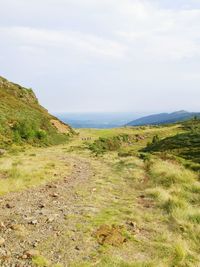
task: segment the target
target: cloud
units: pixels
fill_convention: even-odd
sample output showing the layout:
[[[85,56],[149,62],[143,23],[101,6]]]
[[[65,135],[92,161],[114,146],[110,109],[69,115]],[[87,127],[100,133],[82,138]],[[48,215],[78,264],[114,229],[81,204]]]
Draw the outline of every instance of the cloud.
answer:
[[[150,60],[180,60],[186,58],[199,57],[200,45],[200,9],[190,7],[189,9],[181,8],[177,9],[169,8],[164,8],[158,4],[167,1],[123,0],[101,0],[96,1],[88,0],[83,1],[77,0],[45,0],[40,5],[38,0],[30,3],[24,0],[13,1],[7,0],[3,6],[10,7],[12,3],[17,9],[24,7],[23,17],[18,16],[18,25],[5,25],[0,28],[0,34],[6,35],[10,40],[20,42],[24,45],[50,47],[57,47],[69,49],[69,46],[86,53],[90,52],[94,55],[125,59],[125,58],[132,59],[138,58]],[[1,14],[6,21],[7,12]],[[32,13],[29,19],[26,15]],[[11,11],[11,15],[16,16]],[[48,2],[48,10],[46,8]],[[36,18],[32,20],[32,16]],[[40,15],[43,11],[43,16]],[[27,23],[33,25],[26,25]],[[135,52],[133,54],[133,47]]]
[[[186,58],[199,57],[200,53],[200,33],[198,25],[200,25],[200,9],[181,9],[178,11],[171,9],[163,9],[154,4],[154,5],[147,1],[111,0],[108,2],[104,0],[95,2],[90,0],[84,1],[84,5],[78,0],[70,1],[59,0],[59,4],[67,9],[67,7],[83,7],[84,11],[87,5],[97,17],[94,16],[94,21],[97,26],[97,30],[95,33],[92,25],[85,24],[86,31],[80,24],[79,29],[73,30],[68,27],[64,29],[50,29],[41,27],[15,26],[5,26],[0,28],[0,34],[5,36],[11,40],[20,43],[25,46],[29,45],[34,46],[50,47],[66,49],[75,48],[87,54],[89,52],[93,55],[123,59],[124,58],[133,59],[138,58],[150,60],[180,60]],[[102,25],[101,32],[98,29],[98,25]],[[52,13],[52,5],[49,12]],[[49,3],[55,4],[54,0]],[[69,10],[65,12],[69,15]]]
[[[133,27],[127,31],[116,32],[117,35],[124,39],[131,45],[136,46],[137,56],[142,59],[146,58],[152,60],[179,60],[187,58],[198,57],[200,56],[200,33],[199,29],[200,21],[200,10],[180,10],[178,11],[161,9],[152,6],[151,8],[143,6],[146,10],[145,15],[141,21],[133,16],[132,23]]]
[[[189,100],[194,108],[199,106],[198,98],[192,96],[198,94],[200,83],[199,77],[200,59],[200,0],[176,0],[172,1],[166,0],[47,0],[40,1],[13,0],[1,0],[0,21],[1,74],[15,81],[35,88],[38,95],[44,105],[52,110],[61,109],[85,110],[89,108],[94,110],[98,107],[115,110],[121,107],[129,110],[133,107],[137,109],[153,109],[154,105],[161,107],[172,107],[170,94],[174,96],[173,103],[180,107]],[[58,95],[62,96],[55,102],[54,100]],[[81,95],[81,99],[76,101],[77,95]],[[184,98],[178,97],[184,91]]]
[[[87,52],[93,53],[94,55],[101,56],[111,57],[115,58],[119,58],[123,57],[126,49],[125,45],[121,44],[116,41],[104,39],[97,36],[92,35],[88,34],[84,34],[80,32],[66,31],[60,31],[41,29],[32,28],[26,27],[4,27],[0,29],[0,34],[3,40],[8,39],[12,42],[13,41],[19,45],[28,47],[29,44],[32,47],[44,47],[42,48],[51,47],[57,49],[63,48],[68,48],[68,46]]]

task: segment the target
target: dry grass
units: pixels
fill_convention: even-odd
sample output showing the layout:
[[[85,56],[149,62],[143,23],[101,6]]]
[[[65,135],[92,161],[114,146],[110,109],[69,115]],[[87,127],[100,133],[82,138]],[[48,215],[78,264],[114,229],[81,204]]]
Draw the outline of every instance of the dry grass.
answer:
[[[16,154],[9,154],[4,157],[0,158],[0,195],[10,192],[18,191],[32,186],[37,186],[45,183],[50,180],[62,178],[69,174],[71,169],[70,162],[64,159],[63,151],[61,146],[57,146],[59,147],[54,147],[42,149],[38,148],[32,149],[25,152],[20,152]]]
[[[124,132],[136,134],[138,130],[141,134],[145,132],[149,134],[146,140],[131,146],[136,153],[158,130],[162,135],[173,134],[177,131],[177,127],[156,129],[148,128],[144,130],[123,129],[107,130],[80,130],[80,135],[74,138],[70,144],[46,149],[35,149],[16,155],[6,156],[0,159],[1,167],[0,174],[6,173],[10,177],[0,180],[0,194],[10,191],[20,190],[29,186],[34,186],[52,179],[63,177],[70,171],[70,166],[66,164],[65,155],[76,157],[81,157],[90,162],[94,175],[86,186],[79,186],[73,190],[76,195],[76,208],[80,207],[81,212],[75,212],[66,216],[66,224],[69,225],[69,230],[61,235],[62,247],[59,251],[62,263],[64,267],[66,263],[65,256],[66,252],[70,249],[72,236],[78,239],[83,248],[80,252],[74,255],[73,261],[69,262],[69,266],[126,267],[173,267],[198,267],[200,262],[199,252],[200,234],[200,223],[199,204],[200,186],[198,174],[187,169],[175,161],[163,160],[155,156],[145,161],[136,156],[124,157],[119,157],[117,152],[109,152],[100,157],[94,157],[85,147],[85,141],[81,138],[92,137],[91,142],[100,136],[109,136]],[[102,224],[123,226],[127,241],[119,247],[107,245],[99,245],[93,234]],[[40,248],[46,258],[37,259],[37,266],[42,266],[50,252],[50,248],[54,245],[55,239],[51,238],[42,243]],[[130,222],[135,223],[135,229],[130,227]]]

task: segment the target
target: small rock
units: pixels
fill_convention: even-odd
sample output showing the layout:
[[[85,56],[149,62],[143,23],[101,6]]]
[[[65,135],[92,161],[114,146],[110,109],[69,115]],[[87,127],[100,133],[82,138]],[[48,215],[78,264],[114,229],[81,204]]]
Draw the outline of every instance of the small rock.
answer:
[[[41,208],[45,208],[45,204],[41,204],[40,203],[39,208],[43,209]]]
[[[33,244],[33,246],[34,248],[38,246],[38,242],[36,240]]]
[[[52,195],[51,193],[51,196],[56,198],[57,196],[58,198],[58,194],[57,193],[53,193]]]
[[[21,259],[22,258],[23,259],[27,259],[28,257],[26,254],[22,255]]]
[[[35,225],[39,223],[38,222],[37,220],[32,220],[32,222],[31,220],[29,224]]]
[[[52,222],[56,219],[53,217],[49,217],[47,220],[47,222],[51,223]]]
[[[139,228],[138,228],[136,223],[132,221],[128,221],[127,223],[128,229],[129,230],[134,233],[136,234],[140,232]]]
[[[131,221],[127,223],[131,226],[131,227],[136,228],[137,226],[135,222]]]
[[[79,246],[76,246],[75,249],[79,251],[80,250]]]
[[[7,250],[6,251],[5,249],[4,254],[1,258],[3,261],[7,261],[8,260],[11,258],[11,252]]]
[[[10,209],[14,207],[14,206],[9,203],[7,203],[6,206],[6,208]]]
[[[40,255],[40,252],[37,250],[32,249],[32,250],[25,251],[22,257],[24,259],[30,258],[29,259]]]
[[[0,237],[0,246],[4,244],[5,243],[5,239]]]
[[[25,228],[21,225],[19,224],[14,224],[10,226],[10,229],[18,231],[20,231]]]
[[[6,228],[5,224],[2,222],[0,222],[0,228],[1,230]]]
[[[0,156],[4,155],[6,152],[6,150],[2,149],[0,149]]]
[[[46,185],[46,187],[51,188],[56,188],[55,184],[50,184]]]

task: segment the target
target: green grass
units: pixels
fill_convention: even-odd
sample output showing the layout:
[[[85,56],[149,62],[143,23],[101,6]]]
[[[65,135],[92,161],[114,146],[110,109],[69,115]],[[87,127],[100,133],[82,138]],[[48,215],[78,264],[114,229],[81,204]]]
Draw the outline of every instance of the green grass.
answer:
[[[58,132],[56,128],[52,125],[51,120],[55,118],[48,113],[47,110],[40,106],[36,97],[31,89],[27,89],[13,83],[9,82],[5,78],[0,77],[0,143],[1,147],[9,148],[11,144],[15,143],[21,145],[24,143],[28,143],[34,145],[44,145],[57,144],[62,143],[68,140],[68,135],[73,133],[72,129],[68,126],[68,134],[62,134]]]
[[[159,160],[157,157],[153,162],[151,167],[150,170],[150,174],[153,180],[155,185],[161,185],[165,187],[170,187],[174,185],[181,185],[194,182],[197,178],[197,174],[191,171],[186,169],[178,163],[174,162]]]
[[[97,267],[131,267],[156,267],[156,265],[152,262],[134,262],[132,263],[126,262],[122,260],[114,258],[108,257],[104,257],[101,261],[95,264]],[[89,263],[75,263],[69,266],[72,267],[89,267],[94,266],[94,265],[93,265]]]
[[[50,263],[45,257],[41,256],[35,256],[32,260],[33,265],[37,267],[46,267],[50,266]]]

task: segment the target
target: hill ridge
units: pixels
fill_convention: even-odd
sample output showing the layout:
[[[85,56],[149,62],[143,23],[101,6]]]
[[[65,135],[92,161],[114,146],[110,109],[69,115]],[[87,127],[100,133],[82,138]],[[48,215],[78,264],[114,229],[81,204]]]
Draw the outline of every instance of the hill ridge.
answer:
[[[189,112],[184,110],[181,110],[170,113],[164,113],[154,114],[142,117],[138,119],[132,121],[125,125],[128,126],[137,126],[148,125],[152,125],[174,123],[190,119],[195,116],[200,116],[200,113],[198,112]]]
[[[62,122],[54,116],[48,113],[47,109],[40,105],[38,100],[33,90],[9,81],[3,77],[0,77],[0,100],[1,98],[0,107],[0,147],[8,146],[14,143],[28,143],[34,145],[41,145],[56,144],[61,142],[67,139],[69,135],[73,134],[72,128],[68,125]]]

